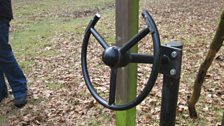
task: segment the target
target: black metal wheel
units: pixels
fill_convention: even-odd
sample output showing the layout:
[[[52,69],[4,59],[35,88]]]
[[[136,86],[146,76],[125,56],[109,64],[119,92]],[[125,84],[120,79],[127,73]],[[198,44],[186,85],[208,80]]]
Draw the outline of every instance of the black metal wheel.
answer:
[[[161,47],[159,35],[156,25],[153,19],[150,14],[146,11],[145,10],[142,14],[142,15],[145,20],[147,27],[142,30],[131,39],[126,44],[121,47],[113,46],[110,47],[100,34],[98,33],[94,27],[99,19],[100,19],[100,15],[96,14],[87,27],[85,33],[82,46],[81,59],[82,70],[85,82],[91,94],[99,103],[108,108],[114,110],[124,110],[129,109],[141,103],[147,96],[152,89],[157,78],[157,76],[159,72],[161,61]],[[117,69],[121,67],[125,66],[130,63],[148,63],[152,64],[152,69],[150,75],[150,76],[146,85],[142,92],[138,95],[137,95],[135,99],[127,103],[120,105],[119,103],[119,105],[115,103],[116,85]],[[105,50],[102,54],[102,59],[105,64],[110,67],[111,71],[110,79],[109,100],[106,100],[100,96],[99,96],[92,83],[90,79],[88,70],[87,65],[87,48],[89,40],[91,33]],[[153,54],[152,56],[135,53],[128,53],[129,49],[135,45],[143,38],[149,33],[151,34],[153,42]]]

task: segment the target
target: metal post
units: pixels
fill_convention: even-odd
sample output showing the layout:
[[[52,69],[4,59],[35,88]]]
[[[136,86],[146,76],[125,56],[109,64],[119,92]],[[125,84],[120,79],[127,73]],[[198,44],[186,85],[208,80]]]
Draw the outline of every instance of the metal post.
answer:
[[[160,119],[160,126],[175,126],[176,112],[178,97],[179,85],[181,70],[182,50],[183,45],[179,42],[171,42],[167,44],[166,44],[164,48],[163,49],[163,54],[170,57],[169,58],[172,60],[167,64],[162,64],[163,78],[162,98],[161,108]]]
[[[116,0],[116,46],[120,46],[124,44],[133,36],[138,32],[139,2],[139,0]],[[116,103],[126,103],[132,99],[136,97],[137,70],[137,66],[136,64],[132,64],[118,70],[117,81],[116,99]],[[129,110],[116,112],[116,125],[119,126],[135,126],[136,124],[136,108],[134,108]],[[137,46],[136,46],[130,50],[133,52],[137,52]]]

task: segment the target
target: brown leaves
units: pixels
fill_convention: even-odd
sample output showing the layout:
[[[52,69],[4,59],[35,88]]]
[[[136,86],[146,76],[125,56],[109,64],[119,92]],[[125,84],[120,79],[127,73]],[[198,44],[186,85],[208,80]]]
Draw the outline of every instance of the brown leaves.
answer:
[[[25,55],[25,60],[34,62],[27,73],[27,77],[29,81],[29,97],[28,104],[22,109],[16,109],[13,105],[12,96],[2,102],[0,106],[0,124],[2,116],[8,125],[44,125],[48,126],[61,125],[73,125],[77,126],[98,125],[102,125],[115,126],[114,112],[104,108],[95,101],[91,96],[85,85],[81,71],[81,63],[80,59],[81,51],[81,46],[83,35],[87,22],[85,26],[81,25],[73,30],[74,32],[55,31],[54,35],[49,38],[41,38],[49,41],[44,48],[38,50],[38,56],[32,57]],[[224,103],[224,81],[223,77],[224,65],[222,56],[224,55],[222,48],[210,69],[205,82],[199,102],[197,106],[199,114],[199,120],[191,120],[189,117],[186,102],[186,96],[191,93],[194,80],[198,69],[207,51],[215,30],[216,22],[219,18],[219,11],[223,6],[223,0],[211,1],[213,0],[200,0],[196,1],[190,0],[176,0],[172,1],[168,0],[142,0],[140,5],[141,9],[148,9],[152,14],[158,26],[162,42],[168,41],[176,39],[184,42],[182,73],[179,94],[176,125],[184,126],[185,125],[213,125],[218,124],[221,120]],[[88,49],[88,65],[91,79],[98,92],[104,97],[108,98],[109,76],[110,72],[108,67],[105,67],[101,60],[102,48],[97,42],[91,39]],[[142,126],[154,126],[159,125],[159,118],[161,101],[162,79],[160,74],[155,85],[147,98],[141,104],[137,106],[137,125]],[[115,41],[114,36],[115,27],[114,10],[109,10],[101,20],[97,28],[102,35],[111,43]],[[138,93],[143,89],[148,80],[151,69],[151,65],[139,65],[138,72]],[[83,17],[83,21],[87,20],[85,16],[94,13],[90,11],[86,11],[79,15],[78,11],[70,11],[70,7],[65,13],[59,12],[51,12],[52,15],[58,15],[58,17]],[[145,53],[152,53],[152,41],[148,40],[149,36],[139,44],[139,51]],[[50,14],[44,12],[39,15],[41,19]],[[43,53],[54,51],[54,53],[47,56]],[[142,19],[140,20],[141,28],[144,23]],[[18,24],[18,27],[25,27]]]

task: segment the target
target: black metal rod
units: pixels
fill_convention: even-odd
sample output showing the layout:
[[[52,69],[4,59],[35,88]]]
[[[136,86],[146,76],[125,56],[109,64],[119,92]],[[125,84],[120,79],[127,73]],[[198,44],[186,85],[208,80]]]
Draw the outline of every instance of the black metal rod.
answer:
[[[86,32],[90,30],[90,28],[94,27],[99,20],[100,19],[100,15],[98,14],[97,13],[89,23],[85,31]]]
[[[148,55],[135,53],[130,53],[129,55],[129,59],[131,63],[147,63],[152,64],[153,62],[153,56],[152,55]]]
[[[175,79],[168,77],[164,75],[163,77],[163,81],[162,98],[160,118],[160,126],[175,126],[176,112],[178,96],[179,84],[179,79]]]
[[[163,80],[162,97],[161,109],[160,118],[160,126],[175,126],[176,116],[176,112],[178,97],[179,86],[181,70],[182,54],[182,50],[181,51],[175,60],[170,63],[173,64],[174,69],[172,69],[176,71],[176,74],[174,71],[170,70],[169,75],[168,74],[164,74],[163,76]],[[175,47],[176,44],[172,45],[174,43],[166,44],[169,46]],[[180,44],[178,48],[182,49],[182,45],[181,46]],[[163,65],[167,66],[166,65],[166,64]]]
[[[90,30],[93,35],[101,45],[104,49],[108,48],[109,46],[105,40],[103,38],[94,28],[90,28]]]
[[[113,104],[114,102],[115,104],[115,100],[116,88],[116,81],[117,73],[117,69],[112,68],[111,71],[110,84],[109,99],[109,105]]]
[[[149,28],[147,28],[149,27],[145,28],[142,30],[127,42],[127,44],[125,44],[125,45],[121,47],[120,52],[123,54],[126,52],[137,43],[149,33]]]
[[[152,64],[154,59],[153,57],[155,56],[150,55],[135,53],[130,53],[129,56],[129,63],[141,63]],[[162,56],[162,64],[168,63],[170,61],[169,57],[165,56]]]

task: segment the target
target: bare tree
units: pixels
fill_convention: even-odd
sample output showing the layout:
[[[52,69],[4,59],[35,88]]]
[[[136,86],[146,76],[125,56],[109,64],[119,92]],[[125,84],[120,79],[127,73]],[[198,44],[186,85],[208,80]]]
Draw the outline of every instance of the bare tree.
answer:
[[[224,111],[223,113],[222,122],[221,126],[224,126]]]
[[[194,84],[193,93],[191,97],[188,97],[188,103],[189,113],[191,118],[197,118],[197,113],[195,107],[195,105],[198,101],[200,96],[201,90],[202,85],[205,79],[206,74],[208,69],[213,61],[216,54],[219,50],[221,47],[224,40],[224,9],[221,15],[221,18],[216,32],[212,42],[210,46],[209,52],[208,53],[204,61],[201,65],[195,81]]]

